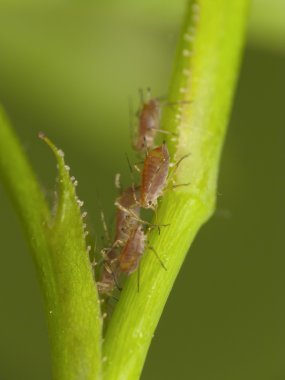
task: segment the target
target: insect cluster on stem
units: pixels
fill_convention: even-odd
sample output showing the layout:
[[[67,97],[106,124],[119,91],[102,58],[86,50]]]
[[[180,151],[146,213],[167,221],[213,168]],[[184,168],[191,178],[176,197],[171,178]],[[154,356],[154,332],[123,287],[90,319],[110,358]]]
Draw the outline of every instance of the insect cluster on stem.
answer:
[[[139,156],[143,156],[143,165],[141,170],[134,166],[140,173],[140,179],[138,185],[133,184],[122,192],[115,202],[116,207],[115,232],[114,242],[109,247],[102,249],[103,261],[103,265],[97,285],[99,293],[110,296],[116,287],[120,289],[118,281],[121,274],[129,275],[138,269],[141,258],[146,248],[153,251],[161,265],[165,270],[166,268],[156,251],[150,245],[147,240],[146,233],[148,229],[157,228],[160,232],[160,227],[165,225],[153,224],[141,219],[140,214],[142,209],[151,209],[156,211],[157,203],[166,188],[169,177],[170,158],[167,146],[165,142],[158,146],[155,146],[155,138],[157,133],[170,133],[161,129],[160,124],[161,105],[158,99],[151,98],[149,90],[146,102],[141,91],[141,106],[137,114],[138,118],[138,126],[134,137],[132,146]],[[117,187],[120,187],[118,177],[117,178]],[[129,163],[131,171],[132,167]]]

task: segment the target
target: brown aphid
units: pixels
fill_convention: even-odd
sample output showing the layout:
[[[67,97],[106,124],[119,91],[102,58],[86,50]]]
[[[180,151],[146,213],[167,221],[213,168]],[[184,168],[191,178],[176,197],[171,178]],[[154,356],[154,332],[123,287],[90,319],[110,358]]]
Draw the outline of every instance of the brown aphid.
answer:
[[[138,224],[131,231],[128,239],[125,245],[121,251],[119,257],[119,265],[120,271],[128,275],[132,273],[138,268],[140,260],[144,252],[145,248],[145,243],[146,237],[142,226]]]
[[[137,115],[139,120],[135,138],[133,142],[133,148],[139,152],[143,152],[154,147],[154,140],[158,132],[164,134],[175,135],[175,133],[161,129],[160,123],[161,119],[161,111],[163,106],[173,106],[179,104],[189,104],[189,101],[174,101],[176,102],[163,101],[158,98],[152,98],[150,89],[147,89],[147,100],[144,99],[144,95],[142,90],[140,90],[141,96],[141,106],[139,110]]]
[[[119,288],[117,281],[118,276],[119,278],[120,272],[118,258],[118,249],[124,246],[124,245],[129,239],[130,232],[138,223],[135,217],[139,217],[140,209],[137,203],[137,197],[139,197],[139,188],[128,187],[120,196],[117,201],[121,204],[122,208],[117,208],[116,216],[115,235],[115,240],[111,247],[103,249],[102,251],[104,258],[104,265],[101,273],[100,280],[97,284],[99,293],[102,294],[111,295],[115,288]],[[130,217],[129,212],[123,210],[132,210],[134,217]],[[104,220],[104,225],[106,224]]]
[[[116,216],[115,242],[120,241],[124,242],[129,238],[129,230],[139,222],[133,217],[135,217],[139,218],[140,212],[140,208],[138,204],[139,194],[139,188],[129,187],[123,192],[116,202],[122,206],[121,208],[117,207]],[[131,218],[129,210],[133,211],[132,212],[133,216]]]
[[[139,202],[141,207],[146,209],[150,208],[154,209],[157,204],[157,200],[162,194],[166,186],[169,169],[169,164],[170,158],[169,153],[167,147],[164,142],[162,145],[150,151],[147,155],[145,159],[143,168],[142,172],[142,176],[140,192],[140,200]]]
[[[142,106],[138,116],[139,118],[139,122],[137,134],[136,138],[133,145],[135,150],[140,152],[145,149],[152,148],[154,140],[156,134],[159,129],[160,124],[161,110],[160,102],[156,99],[151,99],[148,101],[142,103]]]
[[[102,294],[111,295],[116,287],[118,288],[117,281],[116,279],[118,275],[118,254],[116,248],[113,248],[106,252],[105,255],[104,263],[100,278],[100,281],[97,282],[97,286],[99,294]]]

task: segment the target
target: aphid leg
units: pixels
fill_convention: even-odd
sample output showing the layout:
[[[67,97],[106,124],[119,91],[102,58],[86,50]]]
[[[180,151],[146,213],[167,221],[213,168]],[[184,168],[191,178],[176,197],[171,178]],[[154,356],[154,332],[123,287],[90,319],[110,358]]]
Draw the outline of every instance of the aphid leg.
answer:
[[[133,168],[131,164],[128,156],[126,152],[125,154],[126,158],[128,164],[132,179],[132,185],[131,185],[133,192],[135,198],[135,192],[134,177]],[[139,169],[135,167],[137,166],[135,166],[133,167],[136,169]]]
[[[145,225],[152,227],[165,227],[171,225],[169,224],[154,224],[141,219],[130,209],[127,209],[120,204],[119,202],[115,202],[115,206],[116,206],[122,211],[128,214],[135,220]]]
[[[171,185],[166,187],[165,190],[165,191],[172,190],[178,187],[187,186],[188,186],[192,183],[188,182],[190,183],[179,184]]]
[[[94,268],[99,264],[99,265],[103,262],[101,261],[97,262],[95,258],[94,256],[94,258],[90,263],[91,267]]]
[[[140,161],[136,162],[134,165],[133,163],[133,168],[139,173],[141,173],[142,170],[141,169],[139,166],[139,165],[143,165],[144,161]]]
[[[96,262],[94,257],[94,259],[91,263],[92,266],[96,266],[99,265],[99,266],[105,262],[107,258],[107,256],[104,250],[100,250],[102,251],[100,252],[102,257],[103,258],[101,258],[97,261]]]
[[[154,253],[157,259],[163,268],[163,269],[167,271],[167,269],[165,265],[159,256],[156,250],[152,246],[148,245],[148,249],[152,250]]]
[[[114,273],[112,274],[113,276],[114,282],[116,286],[117,290],[121,292],[123,288],[120,286]]]
[[[154,210],[155,220],[155,224],[158,224],[158,218],[157,211],[157,207],[156,207],[152,210]],[[161,227],[158,227],[158,232],[159,236],[161,231],[160,228]]]
[[[156,128],[151,128],[153,129],[157,132],[165,134],[170,135],[178,136],[178,133],[171,132],[169,131]]]
[[[112,249],[116,248],[121,247],[125,244],[124,243],[122,240],[118,239],[117,240],[116,239],[110,248],[108,248],[108,251],[109,253]]]
[[[99,194],[96,190],[96,200],[97,198],[98,208],[100,213],[100,217],[103,229],[104,235],[102,239],[106,241],[107,245],[109,245],[111,244],[111,240],[109,231],[107,225],[105,216],[100,198]]]
[[[135,170],[139,173],[141,173],[141,170],[138,166],[138,164],[134,164],[134,166],[133,166]]]
[[[184,159],[188,158],[191,154],[190,152],[189,154],[187,154],[181,157],[174,165],[171,172],[168,177],[168,181],[172,180],[173,177],[180,164]]]
[[[136,135],[135,137],[134,130],[134,119],[133,121],[134,109],[132,100],[129,96],[128,102],[129,114],[129,129],[130,133],[131,141],[135,141]]]
[[[104,265],[107,271],[108,272],[112,275],[114,282],[115,285],[118,290],[121,291],[122,289],[119,284],[117,279],[116,275],[112,269],[110,264],[106,262],[105,261]]]
[[[146,152],[146,157],[149,153],[149,151],[146,139],[146,136],[143,137],[144,142],[143,147],[144,148]],[[150,128],[149,129],[150,131]]]

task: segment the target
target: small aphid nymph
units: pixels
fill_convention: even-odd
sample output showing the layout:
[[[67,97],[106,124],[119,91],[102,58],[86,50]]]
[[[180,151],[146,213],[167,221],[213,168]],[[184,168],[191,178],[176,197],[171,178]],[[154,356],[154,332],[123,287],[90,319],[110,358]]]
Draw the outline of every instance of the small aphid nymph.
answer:
[[[137,200],[139,196],[139,188],[130,187],[126,189],[116,201],[116,204],[122,207],[117,207],[116,216],[116,222],[115,241],[126,241],[128,238],[130,229],[137,224],[137,220],[134,217],[139,218],[140,212],[140,208],[139,208]],[[130,209],[132,211],[133,219],[129,212]]]
[[[142,174],[141,184],[140,199],[140,204],[142,208],[155,208],[158,199],[162,194],[166,186],[169,169],[169,162],[170,158],[168,150],[165,143],[160,146],[150,151],[147,155],[145,159]]]
[[[118,268],[117,261],[118,254],[117,250],[114,248],[106,252],[105,255],[103,266],[101,273],[100,279],[97,283],[98,292],[101,294],[111,295],[117,285]]]
[[[140,225],[136,225],[131,231],[128,239],[119,256],[119,267],[122,272],[129,275],[135,271],[138,267],[141,258],[144,252],[145,248],[145,242],[146,238],[143,229]]]
[[[139,152],[152,147],[154,140],[156,134],[159,129],[160,122],[161,110],[160,102],[156,99],[151,99],[148,101],[143,103],[141,109],[139,113],[139,123],[138,130],[136,138],[134,142],[134,149]]]

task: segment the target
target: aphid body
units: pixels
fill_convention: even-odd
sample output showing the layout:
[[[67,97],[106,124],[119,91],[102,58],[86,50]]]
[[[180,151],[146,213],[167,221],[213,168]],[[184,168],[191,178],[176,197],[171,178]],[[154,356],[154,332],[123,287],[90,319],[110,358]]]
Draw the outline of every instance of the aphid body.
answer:
[[[110,295],[113,291],[116,286],[116,281],[115,276],[117,276],[117,270],[118,264],[117,260],[118,254],[116,248],[112,248],[107,252],[105,254],[104,265],[101,274],[100,279],[97,283],[98,292],[101,294],[105,294]]]
[[[117,208],[116,217],[116,221],[115,242],[118,241],[124,242],[128,239],[130,229],[138,223],[136,219],[130,216],[129,210],[132,210],[133,216],[139,217],[140,213],[140,209],[137,201],[139,198],[139,188],[129,187],[123,192],[116,202],[118,204],[122,206]]]
[[[144,252],[145,248],[145,243],[146,237],[142,227],[138,223],[130,232],[129,237],[125,245],[121,251],[119,257],[119,267],[121,271],[129,275],[135,271],[138,267],[141,258]]]
[[[169,161],[170,159],[168,150],[165,143],[160,146],[150,151],[147,155],[145,159],[142,174],[141,186],[140,191],[140,206],[143,208],[153,208],[156,206],[158,198],[161,196],[166,186],[169,169]]]
[[[160,102],[156,99],[151,99],[147,102],[144,102],[141,109],[139,113],[139,124],[136,138],[134,144],[134,150],[141,151],[145,149],[150,148],[153,146],[154,139],[156,134],[159,129],[161,112]]]
[[[100,280],[97,284],[99,293],[110,295],[113,291],[118,286],[116,282],[120,274],[120,267],[118,259],[119,257],[119,249],[122,249],[129,239],[131,231],[137,226],[138,222],[137,220],[130,216],[128,210],[132,209],[134,216],[139,217],[140,209],[137,204],[137,198],[139,195],[139,188],[128,187],[117,200],[122,207],[117,209],[116,216],[115,240],[111,248],[106,248],[102,250],[104,258],[104,265],[101,273]]]

